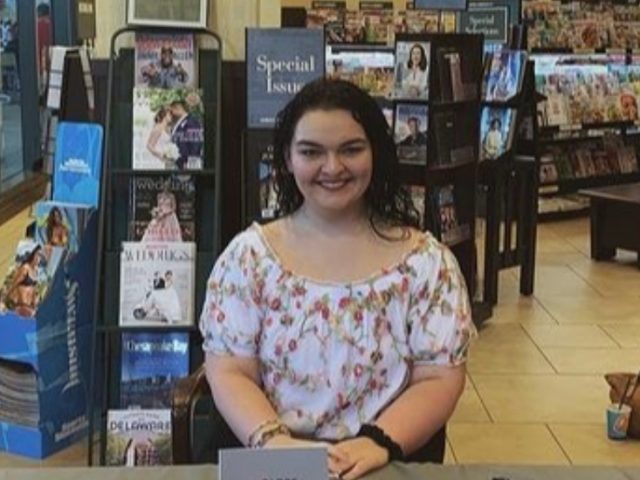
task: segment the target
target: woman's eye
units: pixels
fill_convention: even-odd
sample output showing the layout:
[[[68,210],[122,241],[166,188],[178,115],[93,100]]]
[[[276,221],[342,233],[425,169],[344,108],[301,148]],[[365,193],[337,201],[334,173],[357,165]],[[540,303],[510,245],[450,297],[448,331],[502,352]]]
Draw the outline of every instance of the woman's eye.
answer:
[[[364,147],[358,146],[352,146],[354,147],[349,147],[342,150],[342,153],[347,156],[354,156],[358,154],[362,151]]]
[[[310,149],[305,149],[298,151],[301,155],[309,158],[313,158],[317,157],[321,154],[320,150]]]

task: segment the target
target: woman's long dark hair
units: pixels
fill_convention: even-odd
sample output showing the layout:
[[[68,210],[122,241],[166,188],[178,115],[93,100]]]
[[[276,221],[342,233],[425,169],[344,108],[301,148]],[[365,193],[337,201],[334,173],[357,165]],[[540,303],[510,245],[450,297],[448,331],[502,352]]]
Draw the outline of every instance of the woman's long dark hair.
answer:
[[[421,45],[416,43],[412,45],[409,51],[409,58],[407,64],[408,69],[413,69],[413,61],[411,57],[412,53],[415,48],[418,48],[421,54],[421,58],[418,66],[421,71],[425,71],[427,67],[427,62],[425,50]]]
[[[380,237],[389,238],[381,232],[380,225],[419,228],[420,223],[419,214],[407,189],[401,185],[399,178],[399,167],[396,148],[389,126],[380,108],[374,99],[353,84],[342,80],[333,80],[321,78],[304,86],[277,116],[274,139],[274,158],[275,186],[278,202],[277,216],[289,215],[299,209],[304,200],[292,174],[287,167],[287,159],[297,124],[304,114],[313,110],[344,110],[350,112],[355,121],[359,123],[364,130],[372,151],[373,165],[371,182],[365,193],[365,201],[368,211],[370,225]]]

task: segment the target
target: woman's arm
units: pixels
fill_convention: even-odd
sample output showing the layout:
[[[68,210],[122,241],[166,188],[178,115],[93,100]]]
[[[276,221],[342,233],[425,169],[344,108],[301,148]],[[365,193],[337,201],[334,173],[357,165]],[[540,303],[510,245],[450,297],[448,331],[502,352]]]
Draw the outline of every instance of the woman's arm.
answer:
[[[151,154],[160,159],[163,160],[162,152],[160,152],[155,148],[157,144],[158,140],[161,135],[161,128],[154,127],[150,133],[148,139],[147,144],[147,148]]]
[[[426,443],[446,422],[452,414],[459,398],[464,389],[466,368],[464,363],[456,367],[440,366],[418,366],[414,367],[409,387],[384,410],[375,423],[380,428],[401,447],[405,455],[411,454]]]
[[[260,388],[259,367],[258,360],[253,358],[233,357],[225,357],[207,353],[205,363],[207,378],[211,387],[216,406],[238,439],[246,445],[252,432],[261,424],[269,420],[277,420],[278,416],[270,402]]]

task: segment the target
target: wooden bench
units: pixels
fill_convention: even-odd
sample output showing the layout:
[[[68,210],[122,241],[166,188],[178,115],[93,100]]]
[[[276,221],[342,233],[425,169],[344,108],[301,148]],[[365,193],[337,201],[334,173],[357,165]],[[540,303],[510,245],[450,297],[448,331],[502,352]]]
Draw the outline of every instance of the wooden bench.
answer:
[[[591,248],[591,258],[598,261],[612,259],[615,255],[618,248],[638,252],[638,264],[640,268],[640,183],[628,184],[581,190],[580,193],[590,198],[591,206],[591,221],[590,226]]]

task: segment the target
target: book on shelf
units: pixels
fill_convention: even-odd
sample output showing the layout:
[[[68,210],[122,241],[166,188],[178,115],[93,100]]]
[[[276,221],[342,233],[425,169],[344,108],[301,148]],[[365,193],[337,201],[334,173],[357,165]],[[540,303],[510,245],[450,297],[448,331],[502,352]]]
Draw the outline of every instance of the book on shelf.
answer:
[[[437,33],[440,19],[439,16],[439,12],[435,10],[411,9],[407,9],[405,14],[406,20],[406,25],[407,33],[419,34],[428,33]]]
[[[508,50],[504,49],[499,51],[487,54],[486,66],[483,81],[483,99],[488,102],[506,102],[518,95],[522,88],[527,57],[527,52],[516,50]]]
[[[394,9],[392,1],[359,1],[359,8],[361,22],[359,30],[358,41],[369,44],[382,44],[386,45],[391,44],[394,33]]]
[[[252,128],[272,128],[275,124],[276,115],[303,86],[311,81],[324,76],[324,57],[325,51],[324,32],[319,29],[279,28],[248,28],[246,36],[247,94],[247,127]]]
[[[430,46],[429,42],[397,40],[395,48],[395,63],[393,97],[397,99],[410,100],[429,100],[429,92]]]
[[[378,98],[390,98],[392,93],[394,77],[394,52],[386,48],[373,49],[369,48],[348,48],[344,46],[328,45],[325,57],[327,78],[345,80],[355,84],[372,96]]]
[[[46,297],[57,269],[66,257],[67,250],[62,247],[49,246],[45,247],[31,239],[19,240],[16,250],[14,261],[9,267],[8,271],[0,288],[0,313],[11,311],[22,317],[34,317],[42,301]]]
[[[167,89],[197,87],[194,35],[186,33],[148,33],[138,32],[135,36],[135,85],[153,88],[162,88]]]
[[[542,162],[540,166],[540,183],[545,184],[554,183],[558,181],[558,172],[556,166],[556,164],[552,161],[548,162]]]
[[[314,0],[311,4],[311,8],[306,11],[306,28],[320,28],[325,30],[326,39],[328,43],[343,43],[346,41],[345,36],[345,21],[346,1],[324,0]]]
[[[427,165],[427,141],[428,119],[428,106],[425,104],[403,103],[396,103],[395,107],[394,128],[394,134],[399,162],[408,164],[423,165]]]
[[[192,242],[123,242],[122,246],[120,276],[120,297],[119,324],[123,327],[149,327],[191,326],[194,322],[194,293],[196,245]]]
[[[436,154],[437,165],[447,165],[452,163],[451,152],[454,149],[456,133],[455,113],[451,112],[438,112],[433,114],[432,119],[433,123]]]
[[[69,253],[74,253],[78,251],[87,222],[92,211],[92,208],[85,205],[77,204],[73,204],[51,201],[41,201],[36,204],[34,209],[35,223],[34,239],[41,245],[45,247],[60,247],[68,249]]]
[[[177,380],[189,375],[189,334],[184,332],[175,332],[171,333],[122,333],[120,397],[120,408],[157,409],[171,408],[172,392]]]
[[[124,466],[129,467],[144,466],[167,465],[172,464],[171,427],[171,409],[153,409],[147,410],[129,409],[127,410],[108,410],[107,417],[106,466]]]
[[[40,424],[40,408],[38,394],[38,378],[32,365],[4,359],[0,359],[0,422],[12,423],[35,428]]]
[[[635,146],[625,146],[618,151],[618,161],[621,174],[622,173],[630,173],[637,172],[638,170],[637,152]]]
[[[465,101],[477,98],[477,90],[475,85],[471,83],[464,83],[461,62],[462,55],[460,51],[450,48],[440,48],[437,52],[437,61],[440,85],[440,96],[442,101]]]
[[[434,188],[431,194],[432,216],[434,221],[435,231],[441,242],[447,245],[454,245],[466,239],[470,238],[470,226],[467,224],[460,224],[458,217],[456,206],[454,186],[451,184],[442,186],[438,186]]]
[[[165,89],[141,87],[134,87],[133,102],[132,168],[138,170],[198,170],[203,168],[204,138],[204,109],[200,90],[188,88]]]
[[[194,241],[196,222],[195,218],[196,186],[194,176],[174,174],[167,177],[151,176],[136,176],[131,179],[131,217],[129,239],[134,241],[151,242],[171,242]]]
[[[515,130],[516,118],[516,110],[507,108],[483,107],[481,115],[480,129],[481,141],[481,160],[495,160],[510,150],[512,143]]]
[[[70,122],[59,122],[57,127],[56,142],[53,171],[53,191],[52,200],[76,204],[85,204],[97,208],[99,200],[102,163],[103,127],[99,124]]]

